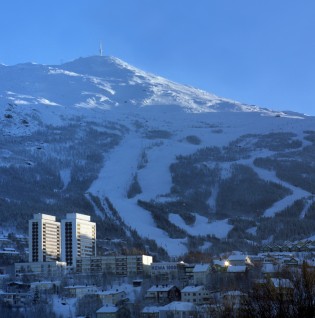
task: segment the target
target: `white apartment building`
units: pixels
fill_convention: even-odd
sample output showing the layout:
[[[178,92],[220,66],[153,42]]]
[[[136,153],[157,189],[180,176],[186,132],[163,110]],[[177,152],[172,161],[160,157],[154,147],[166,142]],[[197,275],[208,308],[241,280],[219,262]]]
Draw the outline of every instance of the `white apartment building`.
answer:
[[[107,256],[85,257],[77,257],[76,262],[76,272],[81,273],[100,273],[104,272],[115,275],[120,276],[132,276],[148,274],[152,263],[152,256],[144,255],[115,255],[111,256]]]
[[[32,274],[33,275],[50,275],[55,276],[64,274],[66,271],[66,263],[57,261],[48,261],[44,262],[37,262],[19,263],[15,263],[14,265],[15,273],[16,277],[26,275]]]
[[[60,242],[60,222],[57,222],[55,217],[48,215],[38,213],[40,214],[34,214],[33,219],[29,220],[29,262],[43,262],[58,261],[60,258],[61,245]]]
[[[61,231],[62,235],[61,239],[62,243],[62,249],[61,257],[62,261],[67,263],[67,266],[76,266],[76,261],[78,257],[87,257],[96,256],[96,224],[90,221],[90,216],[76,213],[66,213],[66,219],[61,220]]]
[[[200,285],[198,286],[187,286],[183,289],[181,291],[181,301],[186,302],[195,303],[193,304],[199,305],[207,303],[209,303],[210,299],[210,293],[204,286]]]

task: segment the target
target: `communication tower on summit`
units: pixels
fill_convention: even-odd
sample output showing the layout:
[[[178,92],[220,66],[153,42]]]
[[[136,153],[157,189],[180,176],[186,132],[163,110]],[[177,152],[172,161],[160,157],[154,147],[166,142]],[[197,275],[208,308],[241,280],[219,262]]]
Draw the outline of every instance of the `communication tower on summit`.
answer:
[[[99,51],[100,56],[103,56],[103,53],[102,42],[100,42]]]

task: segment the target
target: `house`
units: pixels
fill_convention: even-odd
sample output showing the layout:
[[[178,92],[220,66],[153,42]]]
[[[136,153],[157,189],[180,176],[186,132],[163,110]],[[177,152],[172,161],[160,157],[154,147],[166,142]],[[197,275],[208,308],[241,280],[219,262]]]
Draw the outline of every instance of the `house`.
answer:
[[[126,301],[126,292],[118,289],[114,289],[116,290],[101,291],[94,293],[97,295],[98,295],[104,305],[106,304],[110,304],[115,305],[122,303],[125,299]]]
[[[260,255],[263,257],[263,263],[271,263],[275,265],[279,263],[279,256],[278,258],[277,254],[269,253],[265,254]]]
[[[264,262],[262,266],[261,272],[265,275],[270,275],[268,276],[274,275],[274,274],[279,272],[280,270],[280,265],[272,263],[266,262]]]
[[[198,285],[206,285],[207,283],[207,281],[211,272],[211,268],[210,264],[196,264],[193,270],[193,284]]]
[[[83,285],[75,285],[71,286],[68,286],[64,287],[65,293],[66,293],[66,297],[71,298],[81,298],[86,295],[90,294],[94,294],[98,292],[98,291],[97,287],[93,286]]]
[[[300,263],[299,261],[300,260],[292,256],[291,257],[287,257],[283,258],[282,263],[284,266],[289,267],[298,267]]]
[[[117,318],[118,316],[118,312],[119,308],[115,306],[107,304],[106,305],[102,307],[98,310],[96,312],[96,317],[99,318]]]
[[[273,249],[272,245],[264,245],[261,250],[264,254],[265,253],[272,252],[273,250]]]
[[[239,253],[237,253],[230,255],[228,258],[229,265],[236,266],[248,265],[252,265],[250,258],[247,255]]]
[[[53,281],[55,282],[49,281],[38,281],[40,282],[36,282],[30,283],[31,292],[32,291],[34,291],[36,289],[40,291],[42,291],[50,293],[55,293],[59,291],[60,287],[60,281]]]
[[[250,260],[254,266],[259,267],[261,266],[264,260],[263,256],[261,255],[250,255],[248,256]]]
[[[276,254],[272,254],[268,253],[267,255],[262,254],[263,260],[262,266],[261,269],[262,273],[266,275],[272,275],[280,271],[281,269],[281,264],[280,266],[281,258]]]
[[[169,302],[181,300],[181,294],[180,289],[173,285],[155,285],[148,289],[145,295],[145,300],[148,302],[163,304],[169,303]]]
[[[159,318],[160,310],[161,307],[155,306],[148,306],[144,307],[140,314],[140,318]]]
[[[177,318],[188,318],[193,317],[197,314],[197,309],[195,305],[189,302],[181,302],[175,301],[171,303],[164,306],[160,308],[160,314],[159,318],[166,318],[170,317]]]
[[[6,284],[7,291],[11,292],[22,293],[26,293],[30,291],[31,285],[27,283],[20,282],[14,281],[13,281]]]
[[[190,302],[199,305],[207,303],[209,303],[210,299],[210,295],[209,292],[204,286],[200,285],[201,286],[187,286],[181,290],[181,300],[184,302]]]
[[[11,307],[21,307],[29,303],[30,303],[31,299],[30,293],[20,292],[3,292],[1,293],[0,294],[0,298],[3,303]]]

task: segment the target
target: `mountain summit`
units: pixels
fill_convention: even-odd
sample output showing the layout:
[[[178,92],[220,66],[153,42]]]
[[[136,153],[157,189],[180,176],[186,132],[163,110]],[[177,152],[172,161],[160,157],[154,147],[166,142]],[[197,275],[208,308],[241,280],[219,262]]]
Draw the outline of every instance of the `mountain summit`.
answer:
[[[314,118],[294,113],[274,111],[221,98],[198,89],[176,83],[140,70],[116,58],[95,56],[84,58],[60,65],[19,64],[14,66],[0,66],[0,116],[1,120],[0,193],[0,220],[4,226],[16,226],[18,230],[25,230],[26,221],[33,213],[44,212],[58,216],[71,211],[92,215],[98,224],[98,238],[111,238],[120,248],[126,244],[157,254],[178,256],[191,250],[205,250],[214,252],[218,249],[252,248],[258,244],[274,241],[305,238],[315,234],[314,201],[315,168],[314,163],[315,143]]]
[[[188,86],[178,84],[165,79],[142,71],[114,57],[107,57],[95,56],[93,57],[82,58],[57,66],[50,66],[31,63],[20,64],[13,66],[1,66],[0,71],[0,77],[2,98],[6,98],[18,104],[40,103],[54,105],[110,108],[126,104],[138,107],[163,105],[180,106],[186,111],[193,112],[242,111],[269,113],[275,114],[275,112],[257,107],[243,104],[225,99]]]

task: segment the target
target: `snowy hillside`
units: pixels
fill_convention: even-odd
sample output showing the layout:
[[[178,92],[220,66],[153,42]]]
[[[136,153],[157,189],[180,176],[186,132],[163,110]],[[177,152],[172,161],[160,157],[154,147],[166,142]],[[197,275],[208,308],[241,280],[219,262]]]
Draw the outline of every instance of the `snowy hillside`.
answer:
[[[189,250],[214,248],[223,242],[231,242],[231,247],[248,247],[272,239],[276,240],[315,235],[315,167],[314,163],[315,145],[315,118],[288,112],[278,112],[221,98],[197,89],[175,83],[135,68],[116,58],[99,57],[79,58],[73,62],[51,66],[27,63],[13,66],[0,66],[0,119],[1,123],[0,174],[0,222],[25,229],[25,222],[32,213],[45,212],[60,216],[71,210],[96,216],[98,224],[98,236],[102,238],[121,239],[140,248],[157,251],[160,246],[171,256],[181,255]],[[298,222],[300,231],[295,231]]]

